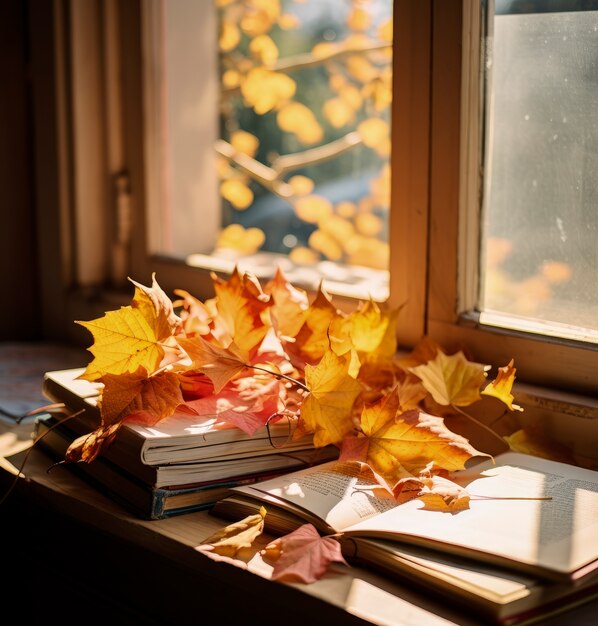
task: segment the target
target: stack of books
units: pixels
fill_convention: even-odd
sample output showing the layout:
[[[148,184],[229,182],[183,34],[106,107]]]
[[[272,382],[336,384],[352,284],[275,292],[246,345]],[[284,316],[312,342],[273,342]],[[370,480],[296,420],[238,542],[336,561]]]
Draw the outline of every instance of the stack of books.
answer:
[[[283,419],[259,430],[251,436],[239,429],[223,423],[216,417],[204,417],[176,414],[151,427],[134,424],[123,425],[112,443],[94,461],[65,464],[136,515],[148,519],[156,519],[211,507],[217,500],[229,494],[231,487],[245,485],[290,471],[329,461],[338,457],[338,448],[331,446],[315,449],[310,435],[295,441],[290,440],[291,424]],[[43,383],[43,393],[51,402],[63,404],[64,410],[43,414],[37,417],[34,434],[40,447],[58,462],[62,461],[69,446],[77,439],[89,433],[99,425],[98,385],[78,378],[85,368],[46,372]]]
[[[515,452],[507,452],[458,473],[458,479],[471,496],[469,509],[451,513],[427,509],[419,499],[399,504],[390,498],[378,498],[370,488],[372,484],[350,464],[334,461],[249,485],[236,487],[212,509],[210,513],[235,522],[266,507],[265,529],[276,535],[287,534],[305,523],[312,523],[323,535],[339,534],[343,554],[348,561],[368,566],[457,604],[468,613],[479,614],[485,623],[506,626],[531,623],[598,597],[598,472]]]

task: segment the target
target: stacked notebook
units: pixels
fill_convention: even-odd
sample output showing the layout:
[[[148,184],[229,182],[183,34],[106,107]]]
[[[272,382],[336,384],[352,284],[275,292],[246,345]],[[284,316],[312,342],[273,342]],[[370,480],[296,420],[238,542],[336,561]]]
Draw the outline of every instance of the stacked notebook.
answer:
[[[131,424],[123,424],[112,444],[93,461],[65,465],[85,478],[128,509],[143,518],[156,519],[213,506],[216,501],[229,494],[231,487],[244,485],[334,459],[339,455],[337,447],[314,448],[311,436],[291,442],[292,424],[283,419],[259,430],[251,436],[239,429],[209,416],[202,417],[176,413],[153,427]],[[95,429],[99,423],[98,397],[100,386],[77,378],[85,370],[81,368],[48,372],[44,376],[43,393],[51,402],[65,404],[64,410],[40,415],[36,422],[37,445],[48,453],[58,462],[62,461],[71,443]]]

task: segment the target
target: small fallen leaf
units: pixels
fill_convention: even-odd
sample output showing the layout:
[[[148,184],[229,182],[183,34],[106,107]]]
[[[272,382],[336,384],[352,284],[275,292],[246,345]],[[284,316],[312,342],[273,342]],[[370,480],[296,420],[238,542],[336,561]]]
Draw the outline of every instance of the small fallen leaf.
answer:
[[[205,552],[214,552],[222,556],[233,558],[243,549],[250,548],[257,537],[261,535],[264,529],[264,519],[266,515],[266,509],[261,507],[259,513],[251,515],[237,522],[228,525],[203,540],[201,544],[195,549]]]
[[[304,524],[289,534],[279,538],[270,543],[261,553],[264,557],[275,562],[271,577],[274,580],[294,582],[312,583],[321,578],[327,571],[330,564],[336,562],[348,565],[342,554],[340,543],[332,537],[321,537],[315,527],[311,524]]]

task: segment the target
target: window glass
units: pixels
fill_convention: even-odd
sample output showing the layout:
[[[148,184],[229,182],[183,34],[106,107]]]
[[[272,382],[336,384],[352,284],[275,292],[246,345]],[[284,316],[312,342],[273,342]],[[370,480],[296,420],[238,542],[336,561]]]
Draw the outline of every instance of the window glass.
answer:
[[[154,59],[154,87],[149,94],[155,108],[152,157],[160,156],[149,182],[154,202],[150,227],[153,252],[186,258],[191,265],[222,267],[236,263],[262,277],[281,265],[292,282],[312,287],[324,279],[329,290],[384,300],[388,295],[388,220],[390,189],[390,115],[392,72],[392,0],[219,0],[209,8],[198,2],[155,3],[153,33],[150,46]],[[202,14],[212,13],[215,40],[203,37]],[[207,56],[202,50],[210,41],[214,48]],[[213,137],[204,129],[212,124]]]
[[[598,2],[502,1],[496,0],[490,37],[486,199],[484,208],[480,307],[483,321],[512,328],[598,343]]]

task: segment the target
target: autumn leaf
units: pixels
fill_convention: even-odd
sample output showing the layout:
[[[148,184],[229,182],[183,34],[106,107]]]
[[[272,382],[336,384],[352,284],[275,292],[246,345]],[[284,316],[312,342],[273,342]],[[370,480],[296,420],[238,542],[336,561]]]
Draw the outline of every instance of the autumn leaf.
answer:
[[[423,485],[421,490],[416,497],[425,503],[424,509],[446,512],[455,512],[465,510],[469,508],[470,496],[466,489],[445,477],[435,475],[422,479]]]
[[[80,377],[85,380],[96,381],[106,374],[118,375],[135,372],[140,366],[151,373],[158,368],[164,356],[162,341],[167,338],[158,332],[162,327],[154,311],[148,307],[135,308],[129,306],[105,313],[104,317],[87,322],[83,321],[74,322],[88,329],[94,337],[94,344],[88,349],[95,356]]]
[[[106,426],[130,417],[134,415],[137,421],[148,425],[152,425],[173,414],[176,408],[184,401],[181,390],[178,376],[170,371],[163,371],[149,377],[143,368],[139,368],[135,373],[117,375],[107,374],[100,379],[104,385],[99,403],[102,419],[102,424]]]
[[[430,467],[452,471],[464,468],[466,463],[471,457],[484,454],[475,449],[466,439],[448,429],[442,418],[430,415],[417,409],[398,414],[400,403],[399,397],[395,390],[373,405],[364,407],[361,416],[361,426],[362,434],[355,436],[348,436],[343,440],[339,460],[365,462],[375,474],[382,477],[386,486],[392,489],[399,480],[419,475],[421,471]]]
[[[197,370],[210,378],[214,386],[214,392],[218,393],[232,379],[247,368],[243,355],[233,343],[225,348],[209,341],[198,335],[191,338],[178,337],[178,342],[189,357],[192,363],[185,369]]]
[[[118,431],[122,425],[122,422],[117,422],[105,427],[100,427],[88,434],[80,436],[70,444],[65,454],[65,463],[85,462],[89,463],[96,459],[100,452],[112,443]]]
[[[146,319],[154,319],[154,330],[157,336],[163,340],[174,334],[182,319],[175,314],[172,301],[162,289],[157,282],[155,276],[155,272],[152,275],[152,287],[145,286],[129,278],[129,279],[135,286],[135,293],[132,302],[132,307],[143,312]]]
[[[304,313],[304,322],[299,331],[292,342],[287,341],[283,344],[293,363],[299,368],[303,368],[304,364],[314,364],[319,361],[335,340],[330,333],[330,328],[334,321],[343,317],[331,302],[321,284],[315,298]]]
[[[206,305],[188,292],[181,289],[175,289],[174,292],[180,299],[173,301],[173,306],[181,308],[180,316],[182,321],[183,329],[186,334],[200,334],[204,335],[209,333],[211,328],[212,317]]]
[[[434,358],[424,365],[419,365],[408,369],[420,379],[424,386],[436,402],[442,405],[465,406],[472,404],[480,399],[480,386],[485,382],[487,366],[471,362],[466,359],[462,351],[450,356],[439,350]]]
[[[269,329],[267,310],[271,306],[270,297],[262,291],[260,284],[253,276],[246,274],[242,275],[236,267],[228,280],[223,280],[212,273],[212,278],[216,295],[216,306],[218,313],[213,334],[222,346],[226,346],[233,341],[237,349],[245,358],[249,358],[257,349]]]
[[[353,428],[352,413],[354,403],[361,390],[360,384],[348,374],[350,363],[350,356],[338,356],[329,349],[316,366],[307,365],[305,369],[305,382],[310,391],[301,408],[300,421],[306,432],[314,432],[314,443],[316,447],[321,447],[330,443],[339,444],[345,435]]]
[[[264,519],[267,513],[265,508],[261,507],[259,513],[247,517],[237,522],[226,526],[203,540],[196,549],[205,553],[209,556],[211,551],[223,557],[234,558],[242,550],[252,546],[256,538],[260,536],[264,529]]]
[[[280,268],[278,268],[274,277],[265,287],[264,292],[272,296],[273,304],[270,310],[273,325],[280,336],[288,338],[292,338],[296,336],[305,320],[305,311],[309,305],[308,298],[306,292],[295,288],[286,278]]]
[[[262,553],[266,561],[274,561],[274,567],[271,576],[272,580],[294,582],[311,583],[321,578],[328,570],[331,563],[336,562],[348,565],[342,554],[340,543],[332,537],[321,537],[315,527],[311,524],[304,524],[291,533],[276,539],[265,547]]]
[[[230,423],[251,436],[260,428],[264,427],[268,422],[279,411],[280,383],[277,379],[273,378],[263,384],[254,383],[253,387],[245,380],[234,380],[217,394],[187,402],[185,406],[201,416],[216,417],[220,420]]]
[[[513,365],[514,361],[512,358],[508,365],[503,367],[498,368],[498,373],[495,379],[486,386],[481,392],[482,395],[494,397],[501,401],[511,410],[523,411],[523,408],[513,403],[514,397],[511,392],[515,377],[516,369]]]

